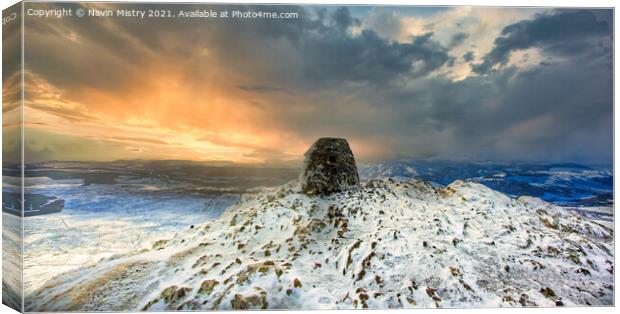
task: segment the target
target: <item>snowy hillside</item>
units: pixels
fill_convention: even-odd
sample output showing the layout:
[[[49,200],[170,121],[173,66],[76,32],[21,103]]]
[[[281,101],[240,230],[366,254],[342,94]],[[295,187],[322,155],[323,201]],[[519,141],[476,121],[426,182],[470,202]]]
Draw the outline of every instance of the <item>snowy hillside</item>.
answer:
[[[288,309],[513,306],[613,305],[613,230],[561,208],[531,197],[511,198],[477,183],[454,182],[445,188],[437,188],[420,181],[394,182],[388,179],[371,181],[362,188],[319,198],[301,194],[295,182],[257,194],[246,196],[218,219],[206,224],[199,221],[189,229],[179,231],[173,238],[159,240],[149,249],[112,257],[93,266],[70,272],[51,280],[26,298],[28,311],[79,310],[251,309],[270,308]]]

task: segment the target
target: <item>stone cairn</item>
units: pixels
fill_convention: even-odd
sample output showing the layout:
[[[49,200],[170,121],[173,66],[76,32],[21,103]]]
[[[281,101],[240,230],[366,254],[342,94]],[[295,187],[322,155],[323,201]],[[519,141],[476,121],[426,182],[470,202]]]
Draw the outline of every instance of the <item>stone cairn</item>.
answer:
[[[332,193],[344,191],[352,187],[359,186],[360,181],[354,157],[349,145],[346,139],[338,138],[320,138],[311,146],[305,154],[304,166],[300,175],[301,188],[304,193],[311,195],[328,195]]]

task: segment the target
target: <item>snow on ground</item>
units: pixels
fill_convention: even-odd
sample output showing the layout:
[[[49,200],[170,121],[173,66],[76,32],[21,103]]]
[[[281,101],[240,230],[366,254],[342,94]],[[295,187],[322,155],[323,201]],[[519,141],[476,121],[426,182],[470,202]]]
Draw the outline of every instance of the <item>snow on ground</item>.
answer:
[[[24,265],[27,270],[24,274],[25,289],[27,293],[41,286],[44,282],[57,275],[70,270],[84,266],[93,265],[101,260],[117,254],[138,250],[149,245],[160,236],[171,236],[181,228],[187,228],[196,221],[192,219],[182,219],[156,210],[153,214],[164,219],[170,219],[178,223],[168,224],[161,220],[142,216],[129,216],[125,217],[107,213],[97,213],[76,215],[60,214],[30,217],[26,219],[25,255]]]
[[[589,206],[587,207],[565,207],[567,210],[575,212],[582,216],[583,216],[604,226],[613,230],[614,228],[614,208],[610,206]]]
[[[310,197],[298,192],[297,184],[293,183],[258,194],[247,196],[216,220],[179,231],[173,236],[164,234],[150,246],[60,275],[26,297],[26,311],[42,311],[229,309],[272,308],[278,309],[532,306],[613,305],[613,230],[564,209],[531,197],[512,198],[476,183],[455,182],[444,188],[437,188],[420,181],[399,182],[381,180],[368,182],[363,188],[323,197]]]
[[[3,229],[2,236],[2,293],[3,303],[13,308],[17,309],[21,307],[22,274],[21,247],[21,217],[16,216],[2,211],[2,227]]]
[[[190,228],[192,224],[203,223],[217,218],[223,210],[235,202],[239,198],[222,195],[214,197],[172,194],[163,190],[161,182],[143,180],[139,182],[123,181],[123,185],[108,185],[94,184],[86,186],[67,180],[51,180],[39,179],[40,185],[30,185],[29,190],[35,192],[53,194],[66,200],[66,205],[61,213],[24,218],[24,290],[27,295],[55,276],[82,267],[91,266],[102,260],[118,254],[135,251],[150,246],[152,242],[162,237],[172,237],[176,233]]]

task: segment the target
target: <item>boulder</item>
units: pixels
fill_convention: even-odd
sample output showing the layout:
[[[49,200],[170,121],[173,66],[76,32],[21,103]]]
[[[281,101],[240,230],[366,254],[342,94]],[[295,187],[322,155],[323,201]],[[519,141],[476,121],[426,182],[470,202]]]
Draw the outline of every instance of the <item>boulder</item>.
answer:
[[[305,159],[303,168],[300,177],[301,188],[304,193],[311,195],[325,195],[346,190],[352,187],[359,186],[359,177],[354,157],[349,145],[346,139],[338,138],[320,138],[311,146],[305,154]]]

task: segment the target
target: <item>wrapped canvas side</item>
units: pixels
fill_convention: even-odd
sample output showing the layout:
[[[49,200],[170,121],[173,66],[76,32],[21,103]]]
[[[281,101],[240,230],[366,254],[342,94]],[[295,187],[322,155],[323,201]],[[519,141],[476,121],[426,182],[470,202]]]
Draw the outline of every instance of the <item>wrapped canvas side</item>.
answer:
[[[23,71],[22,62],[23,42],[22,3],[20,2],[2,11],[2,47],[3,51],[2,64],[2,144],[3,148],[2,157],[2,174],[3,178],[2,205],[2,303],[18,311],[23,311],[23,186]]]

